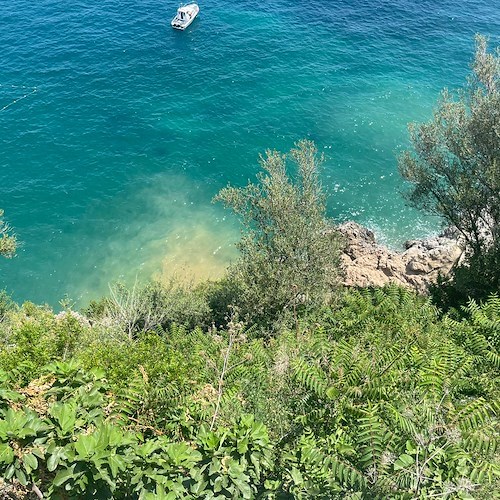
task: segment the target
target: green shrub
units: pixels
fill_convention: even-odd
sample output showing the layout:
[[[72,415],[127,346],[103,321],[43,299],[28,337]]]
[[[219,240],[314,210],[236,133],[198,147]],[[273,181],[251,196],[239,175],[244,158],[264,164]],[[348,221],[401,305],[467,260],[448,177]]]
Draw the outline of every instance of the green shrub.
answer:
[[[14,256],[18,245],[17,239],[15,234],[13,234],[12,230],[9,224],[5,223],[3,219],[4,211],[0,208],[0,256],[3,256],[9,258]]]
[[[267,151],[267,158],[261,158],[261,165],[264,171],[258,176],[258,184],[250,184],[244,188],[227,187],[221,190],[215,199],[234,211],[240,218],[245,230],[244,235],[238,246],[241,254],[239,259],[229,270],[230,279],[239,284],[241,290],[237,304],[245,321],[269,328],[285,312],[315,306],[324,302],[337,286],[340,269],[340,238],[333,226],[326,218],[325,195],[319,180],[318,169],[322,159],[318,157],[316,148],[312,142],[303,140],[287,156],[275,151]],[[290,156],[297,166],[296,176],[289,175],[287,171],[287,160]]]
[[[489,294],[499,290],[500,282],[500,127],[498,118],[500,109],[500,49],[488,52],[486,38],[478,35],[476,39],[476,51],[471,74],[464,89],[454,95],[445,90],[430,122],[425,124],[410,124],[411,149],[402,153],[399,159],[400,174],[411,184],[408,199],[412,205],[429,213],[440,216],[446,225],[455,228],[466,243],[466,263],[455,269],[452,280],[440,283],[434,290],[440,305],[447,307],[457,307],[464,304],[471,298],[483,301]]]
[[[431,285],[430,290],[431,295],[435,304],[443,310],[448,311],[453,308],[460,310],[460,307],[465,305],[472,299],[479,301],[485,301],[491,294],[500,290],[500,241],[497,245],[499,248],[491,247],[485,250],[480,255],[472,255],[463,263],[455,268],[450,276],[444,277],[440,276],[435,284]]]
[[[114,339],[95,328],[86,331],[74,353],[89,369],[83,371],[78,363],[57,363],[37,370],[43,376],[26,385],[16,370],[0,374],[0,474],[11,486],[24,485],[27,490],[37,487],[48,498],[214,498],[312,498],[426,498],[432,496],[455,498],[490,498],[499,487],[500,463],[500,357],[498,349],[500,307],[495,296],[482,306],[471,301],[460,320],[442,316],[430,302],[403,289],[389,288],[346,292],[336,308],[301,318],[294,331],[283,331],[268,339],[256,338],[232,317],[227,331],[188,331],[179,327],[140,336],[137,340]],[[43,316],[43,311],[26,305],[25,316]]]
[[[265,426],[255,423],[252,416],[242,416],[232,428],[220,428],[212,432],[202,426],[188,442],[175,442],[162,435],[161,431],[147,430],[147,439],[141,428],[127,418],[128,408],[113,396],[101,374],[95,371],[83,372],[74,364],[57,363],[48,367],[46,377],[31,384],[29,392],[21,388],[20,393],[0,393],[8,405],[1,407],[0,436],[0,473],[7,482],[15,481],[26,487],[31,487],[48,498],[209,498],[217,494],[224,498],[254,498],[265,491],[266,476],[272,470],[271,447]],[[23,393],[27,395],[21,406],[18,402]]]
[[[326,330],[320,328],[311,332],[293,363],[296,381],[310,393],[304,409],[296,415],[297,428],[296,437],[288,446],[291,471],[288,481],[289,490],[304,496],[325,494],[329,491],[364,495],[422,497],[448,495],[462,498],[491,491],[499,485],[500,403],[500,366],[498,352],[485,332],[499,329],[490,316],[499,304],[482,310],[478,306],[470,308],[476,319],[461,324],[446,318],[440,322],[433,307],[408,292],[390,289],[355,292],[346,297],[347,303],[335,318],[339,321]],[[350,332],[346,337],[338,334],[345,326]]]
[[[2,323],[6,317],[8,312],[12,311],[16,309],[16,305],[12,300],[8,294],[4,290],[0,290],[0,323]]]
[[[0,347],[0,368],[8,370],[15,369],[22,380],[39,375],[41,367],[52,361],[69,359],[87,328],[81,316],[68,312],[64,312],[58,315],[54,315],[53,311],[46,307],[40,307],[28,302],[18,309],[12,309],[6,315],[2,325],[2,335]]]
[[[237,306],[242,290],[240,283],[228,277],[215,281],[211,281],[200,284],[197,289],[206,299],[210,312],[209,318],[209,323],[199,326],[222,328],[226,327],[232,312],[232,306]]]
[[[192,370],[193,366],[190,357],[177,348],[170,337],[183,335],[189,338],[190,336],[185,329],[172,327],[170,331],[165,332],[161,330],[144,334],[135,341],[131,341],[126,338],[117,339],[102,337],[97,337],[91,332],[85,337],[85,341],[78,349],[75,356],[85,368],[99,367],[105,371],[106,377],[114,387],[125,387],[132,378],[139,376],[146,378],[151,385],[159,386],[175,382],[179,388],[197,377],[197,372]]]
[[[91,321],[102,325],[107,328],[123,332],[131,339],[135,338],[139,333],[152,331],[158,328],[168,329],[172,324],[178,324],[190,329],[207,322],[209,314],[209,307],[203,294],[191,288],[172,281],[167,284],[152,282],[143,285],[135,284],[131,289],[120,283],[110,286],[110,296],[98,302],[93,301],[85,311]]]

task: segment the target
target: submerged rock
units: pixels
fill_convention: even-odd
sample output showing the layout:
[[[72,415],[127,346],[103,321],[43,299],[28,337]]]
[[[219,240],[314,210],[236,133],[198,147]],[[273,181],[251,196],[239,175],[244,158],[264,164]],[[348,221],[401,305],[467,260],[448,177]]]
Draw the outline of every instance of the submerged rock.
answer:
[[[448,232],[422,240],[410,240],[405,243],[403,251],[397,252],[377,243],[374,233],[370,230],[354,222],[347,222],[340,225],[338,229],[344,237],[346,243],[342,258],[345,271],[345,285],[350,286],[382,286],[389,283],[393,283],[412,288],[421,293],[426,293],[430,284],[436,281],[439,274],[447,275],[451,269],[461,258],[463,254],[463,250],[459,243],[458,239]]]

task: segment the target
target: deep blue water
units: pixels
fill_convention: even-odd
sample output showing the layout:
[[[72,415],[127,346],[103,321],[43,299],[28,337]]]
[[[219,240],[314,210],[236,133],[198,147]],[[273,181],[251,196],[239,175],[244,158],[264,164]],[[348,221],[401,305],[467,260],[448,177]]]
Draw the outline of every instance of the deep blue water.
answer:
[[[0,206],[22,242],[16,259],[0,261],[0,288],[5,287],[17,299],[55,304],[66,295],[82,303],[106,292],[108,282],[120,279],[128,282],[171,273],[215,276],[235,254],[233,244],[240,233],[233,217],[209,201],[228,182],[241,186],[258,172],[258,157],[267,147],[287,151],[300,137],[312,138],[326,157],[322,181],[330,193],[329,215],[337,220],[354,219],[373,227],[381,239],[394,247],[409,238],[435,231],[438,223],[406,207],[401,196],[402,182],[397,173],[395,154],[407,141],[406,123],[429,119],[441,88],[462,86],[472,58],[475,32],[490,36],[492,45],[498,44],[500,33],[500,3],[483,0],[444,1],[376,0],[300,1],[200,0],[200,16],[186,32],[174,32],[168,24],[179,4],[160,0],[39,1],[3,0],[0,5]]]

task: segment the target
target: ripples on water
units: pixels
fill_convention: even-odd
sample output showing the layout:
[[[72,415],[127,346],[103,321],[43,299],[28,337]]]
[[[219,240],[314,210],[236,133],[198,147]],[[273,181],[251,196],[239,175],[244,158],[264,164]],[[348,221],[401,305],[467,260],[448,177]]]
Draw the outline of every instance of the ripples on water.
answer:
[[[201,15],[186,32],[176,32],[168,26],[178,4],[150,0],[85,2],[9,0],[1,5],[0,56],[0,204],[24,241],[16,260],[0,262],[1,283],[18,298],[55,303],[66,294],[82,302],[106,292],[108,281],[169,274],[175,268],[181,273],[216,276],[235,254],[232,245],[239,235],[234,219],[209,201],[225,183],[244,184],[258,172],[258,155],[267,148],[288,150],[298,138],[311,137],[326,156],[323,180],[330,194],[329,215],[339,220],[352,218],[376,228],[382,239],[392,245],[436,229],[436,223],[407,208],[400,197],[401,183],[396,170],[395,151],[406,143],[406,122],[427,119],[441,87],[462,85],[472,53],[474,32],[486,33],[498,44],[500,9],[488,1],[438,2],[382,1],[238,1],[230,5],[220,0],[200,1]]]

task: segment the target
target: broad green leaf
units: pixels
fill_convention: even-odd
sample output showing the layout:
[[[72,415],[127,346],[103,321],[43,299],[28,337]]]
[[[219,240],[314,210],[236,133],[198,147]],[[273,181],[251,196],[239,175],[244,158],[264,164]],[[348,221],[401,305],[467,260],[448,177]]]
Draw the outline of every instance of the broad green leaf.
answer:
[[[110,444],[110,438],[113,431],[113,427],[109,424],[105,424],[100,427],[94,436],[95,440],[95,447],[99,449],[103,449],[107,448]]]
[[[302,485],[304,481],[302,475],[299,470],[294,467],[291,469],[290,474],[293,480],[296,485]]]
[[[54,471],[58,466],[61,461],[67,459],[68,457],[66,453],[66,448],[57,446],[59,447],[54,447],[47,461],[47,468],[49,472]]]
[[[257,441],[260,445],[264,445],[268,444],[269,440],[266,426],[262,423],[258,422],[260,423],[254,423],[252,429],[251,436],[252,440]]]
[[[210,475],[217,474],[221,471],[221,463],[218,459],[214,457],[211,462],[209,468],[209,473]]]
[[[157,450],[160,446],[157,440],[152,439],[147,441],[143,444],[139,446],[134,447],[135,451],[137,455],[144,458],[150,455]]]
[[[56,403],[50,408],[49,413],[55,418],[61,429],[63,434],[67,434],[73,431],[75,426],[76,416],[76,405],[74,402],[68,403],[60,403]]]
[[[4,388],[0,388],[0,400],[5,400],[15,402],[25,399],[25,396],[24,396],[17,392]]]
[[[15,472],[15,476],[21,485],[25,486],[28,484],[28,480],[25,473],[22,469],[17,469],[16,467]]]
[[[6,469],[4,474],[3,477],[4,479],[9,480],[13,477],[16,470],[15,463],[11,463]]]
[[[243,455],[248,451],[248,437],[244,437],[244,438],[238,441],[237,444],[237,452]]]
[[[40,448],[33,448],[32,450],[31,448],[31,453],[37,457],[41,459],[45,459],[43,458],[45,457],[44,450]],[[36,445],[37,444],[41,444],[45,442],[46,441],[41,441],[35,440]]]
[[[411,465],[415,462],[413,457],[409,455],[405,454],[401,454],[394,464],[394,470],[396,471],[407,467]]]
[[[6,443],[0,443],[0,463],[6,464],[6,465],[10,464],[14,461],[15,457],[14,453],[11,447]]]
[[[407,440],[406,443],[406,450],[408,453],[413,455],[417,453],[417,447],[409,440]]]
[[[36,457],[31,453],[28,453],[23,455],[22,460],[28,473],[31,473],[32,470],[36,470],[38,466],[38,461]]]
[[[126,464],[125,460],[122,456],[114,454],[109,457],[108,461],[111,472],[113,478],[115,478],[120,470],[125,470],[126,468]]]
[[[174,443],[167,445],[166,450],[168,454],[174,465],[180,465],[184,463],[184,462],[196,460],[198,457],[194,454],[197,453],[190,446],[185,443]]]
[[[260,459],[259,455],[255,453],[251,453],[250,456],[250,460],[252,464],[254,467],[256,476],[259,477],[260,477],[260,473],[261,469]]]
[[[208,484],[206,480],[201,479],[195,483],[191,485],[190,491],[194,494],[198,496],[201,496]]]
[[[114,426],[109,426],[109,446],[112,447],[124,446],[130,443],[130,439],[125,435],[123,433],[118,427]]]
[[[95,453],[96,443],[95,437],[92,435],[79,435],[77,440],[74,446],[76,451],[82,458],[86,458],[90,456]]]
[[[74,479],[80,475],[74,473],[75,464],[74,464],[69,468],[68,468],[58,471],[53,481],[53,485],[57,487],[61,486],[63,484],[69,480],[73,478]]]
[[[234,478],[238,478],[247,477],[244,473],[244,468],[240,463],[233,459],[230,459],[226,461],[227,471],[230,476]]]
[[[219,476],[215,478],[215,479],[211,484],[211,490],[215,493],[219,493],[226,485],[223,480],[228,479],[224,476]]]
[[[248,483],[242,480],[233,480],[234,484],[237,486],[241,493],[244,499],[251,499],[252,497],[252,491]]]

